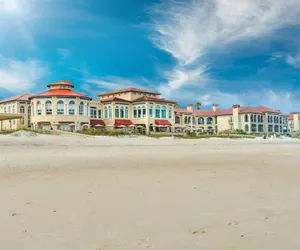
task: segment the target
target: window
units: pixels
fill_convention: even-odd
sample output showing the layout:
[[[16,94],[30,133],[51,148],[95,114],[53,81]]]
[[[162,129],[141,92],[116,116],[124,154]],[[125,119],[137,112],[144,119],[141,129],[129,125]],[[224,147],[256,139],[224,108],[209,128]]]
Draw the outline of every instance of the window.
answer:
[[[83,115],[84,111],[84,105],[82,101],[79,105],[79,115]]]
[[[52,105],[51,101],[47,101],[46,104],[46,115],[52,114]]]
[[[177,116],[175,118],[175,123],[178,124],[180,123],[180,118],[181,117]]]
[[[8,109],[8,113],[11,113],[11,107],[9,105]]]
[[[258,116],[254,115],[254,122],[257,122],[257,117]]]
[[[149,111],[149,117],[152,118],[153,116],[153,106],[150,106]]]
[[[258,114],[257,119],[258,123],[262,122],[261,121],[261,118]]]
[[[4,113],[7,113],[7,109],[8,108],[4,107]]]
[[[255,116],[251,115],[251,122],[254,122],[254,117]]]
[[[143,106],[142,109],[142,117],[145,118],[146,118],[146,106]]]
[[[129,108],[127,107],[125,107],[125,118],[129,118]]]
[[[124,118],[125,117],[124,106],[121,106],[120,109],[120,118]]]
[[[261,123],[265,122],[264,121],[264,117],[262,115],[261,117]]]
[[[119,106],[116,106],[115,109],[115,118],[119,118],[120,117],[120,113]]]
[[[137,108],[135,107],[133,107],[133,118],[137,118]]]
[[[13,106],[12,111],[13,115],[15,112],[15,106]]]
[[[69,115],[75,115],[75,102],[74,101],[70,101],[69,103],[68,112]]]
[[[102,114],[101,110],[98,110],[98,118],[101,118]]]
[[[208,117],[207,120],[207,124],[213,124],[213,119],[210,117]]]
[[[172,119],[172,111],[171,107],[168,111],[168,118],[171,119]]]
[[[109,118],[112,118],[112,108],[113,107],[109,106],[108,111]]]
[[[162,106],[162,118],[165,119],[166,119],[166,106]]]
[[[204,118],[200,117],[198,120],[198,124],[199,124],[203,125],[204,123]]]
[[[188,118],[189,117],[185,116],[184,121],[185,124],[188,124]]]
[[[97,111],[96,107],[90,107],[90,117],[93,118],[97,118]]]
[[[247,123],[245,126],[245,132],[249,132],[249,125]]]
[[[104,118],[108,118],[108,108],[106,107],[104,107]]]
[[[38,101],[37,104],[37,115],[41,115],[42,113],[42,107],[41,102]]]
[[[159,105],[156,105],[155,110],[155,118],[161,118],[161,110]]]
[[[142,114],[142,110],[140,106],[138,106],[137,109],[138,118],[141,118]]]
[[[63,115],[64,113],[64,102],[60,100],[60,101],[57,102],[57,114],[60,115],[58,114]]]
[[[245,122],[249,122],[249,116],[247,115],[245,115],[244,120]]]
[[[23,114],[25,113],[25,107],[24,106],[20,106],[20,113]]]

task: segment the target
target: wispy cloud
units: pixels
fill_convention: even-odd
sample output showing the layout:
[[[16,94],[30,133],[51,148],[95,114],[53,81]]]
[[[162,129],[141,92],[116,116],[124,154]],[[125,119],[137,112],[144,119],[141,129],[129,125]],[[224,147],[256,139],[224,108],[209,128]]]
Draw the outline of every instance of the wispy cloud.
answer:
[[[185,1],[165,1],[153,6],[150,12],[153,21],[151,25],[153,32],[150,38],[154,45],[158,48],[170,54],[177,62],[175,66],[163,74],[166,79],[166,83],[160,85],[160,90],[169,96],[173,96],[179,93],[178,98],[185,92],[192,96],[196,96],[197,99],[202,98],[204,102],[214,102],[217,100],[229,103],[245,102],[245,99],[257,100],[260,104],[264,100],[268,100],[268,104],[272,105],[272,99],[263,99],[251,97],[248,92],[235,94],[222,91],[219,87],[218,81],[209,73],[214,67],[208,54],[235,48],[243,42],[251,40],[264,39],[275,31],[300,22],[299,16],[300,12],[300,0],[271,0],[209,0],[207,1],[197,0]],[[297,66],[300,61],[298,58],[289,58],[289,63]],[[280,93],[278,96],[287,98],[289,101],[293,96],[288,97]],[[274,54],[270,61],[275,60],[279,56]],[[272,96],[269,92],[268,96]]]
[[[300,54],[294,56],[288,55],[287,54],[286,61],[289,65],[290,65],[295,68],[300,68]]]
[[[0,88],[4,89],[10,92],[15,93],[26,92],[32,90],[36,85],[39,80],[44,77],[47,72],[47,67],[40,62],[35,60],[27,60],[23,61],[6,58],[0,55]]]
[[[57,49],[57,53],[61,56],[62,60],[65,60],[72,55],[72,51],[69,49],[59,48],[61,49]]]

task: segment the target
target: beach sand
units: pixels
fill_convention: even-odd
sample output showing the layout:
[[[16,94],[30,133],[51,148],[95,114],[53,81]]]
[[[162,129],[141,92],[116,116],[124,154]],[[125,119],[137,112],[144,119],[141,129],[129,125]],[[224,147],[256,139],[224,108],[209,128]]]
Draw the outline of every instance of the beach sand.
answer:
[[[0,249],[7,250],[132,250],[144,249],[177,250],[292,250],[300,249],[300,140],[240,140],[218,139],[196,140],[169,139],[88,137],[39,135],[35,137],[0,136]]]

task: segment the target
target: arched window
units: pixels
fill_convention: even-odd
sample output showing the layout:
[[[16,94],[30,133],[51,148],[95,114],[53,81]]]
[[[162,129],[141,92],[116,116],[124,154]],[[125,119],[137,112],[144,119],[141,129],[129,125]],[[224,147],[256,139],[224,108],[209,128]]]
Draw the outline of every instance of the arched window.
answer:
[[[60,99],[57,103],[57,114],[59,115],[63,115],[64,113],[64,102],[61,100]]]
[[[75,102],[74,101],[70,101],[69,103],[68,112],[69,115],[75,115]]]
[[[106,106],[104,108],[104,118],[108,118],[108,110]]]
[[[110,105],[108,109],[109,118],[112,118],[112,107]]]
[[[46,101],[46,113],[45,111],[46,115],[48,115],[52,114],[52,105],[51,101]]]
[[[115,118],[120,118],[120,111],[119,106],[115,106]]]
[[[152,118],[153,116],[153,106],[150,106],[149,111],[149,117]]]
[[[178,124],[180,123],[180,118],[181,117],[177,116],[175,118],[175,123]]]
[[[207,120],[207,124],[213,124],[213,119],[210,117],[208,117]]]
[[[42,106],[40,101],[38,101],[37,104],[37,115],[41,115],[42,113]]]
[[[262,114],[261,116],[261,123],[265,122],[264,121],[264,118]]]
[[[282,124],[282,117],[280,117],[280,124]]]
[[[188,117],[186,115],[184,120],[185,124],[188,124]]]
[[[166,106],[162,106],[162,110],[161,114],[162,112],[162,117],[160,118],[166,119]]]
[[[262,122],[261,121],[261,116],[259,115],[258,114],[257,119],[258,123]]]
[[[20,113],[23,114],[25,113],[25,108],[22,104],[22,106],[20,106]]]
[[[129,108],[127,107],[125,107],[125,118],[129,118]]]
[[[142,117],[145,118],[146,118],[146,106],[143,106],[142,109]]]
[[[84,106],[83,102],[80,102],[79,107],[79,115],[83,115],[84,113]]]
[[[254,122],[254,117],[255,116],[251,115],[251,122]]]
[[[9,105],[8,109],[8,113],[11,113],[11,107]]]
[[[246,114],[244,118],[245,123],[246,122],[249,122],[249,116]]]
[[[135,105],[133,108],[133,118],[137,118],[137,108]]]
[[[191,124],[191,120],[192,121],[190,116],[189,118],[188,116],[188,124]]]
[[[245,132],[249,132],[249,125],[247,123],[245,126]]]
[[[120,109],[120,118],[124,118],[125,115],[124,110],[124,106],[121,106]]]
[[[155,118],[161,118],[161,110],[160,105],[156,105],[155,112]]]
[[[273,123],[273,117],[271,115],[270,120],[270,122]]]
[[[15,106],[13,106],[12,111],[13,115],[15,112]]]
[[[7,109],[8,108],[4,107],[4,113],[7,113]]]
[[[258,116],[254,115],[254,122],[257,122],[257,117]]]
[[[204,123],[204,118],[202,117],[201,116],[198,120],[198,124],[199,124],[203,125]]]
[[[172,119],[172,110],[173,109],[169,108],[168,113],[168,118],[171,119]]]

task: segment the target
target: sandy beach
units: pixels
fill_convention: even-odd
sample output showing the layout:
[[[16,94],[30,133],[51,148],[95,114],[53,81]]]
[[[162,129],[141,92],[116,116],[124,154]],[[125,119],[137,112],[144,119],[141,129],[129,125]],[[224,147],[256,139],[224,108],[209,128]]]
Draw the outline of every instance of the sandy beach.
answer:
[[[0,136],[0,242],[2,250],[136,250],[140,249],[177,250],[289,250],[300,249],[299,233],[300,229],[300,140],[249,140],[212,139],[196,140],[136,138],[112,138],[100,137],[39,135],[35,137]]]

